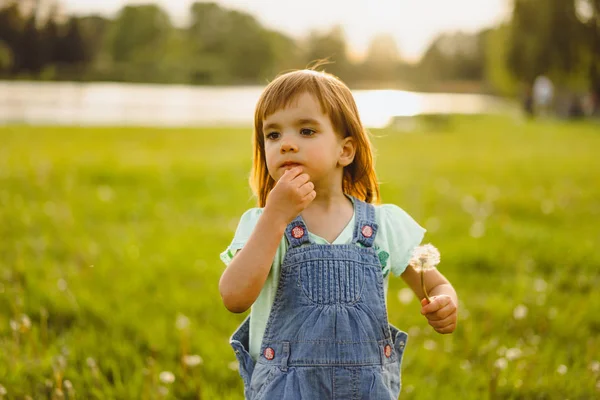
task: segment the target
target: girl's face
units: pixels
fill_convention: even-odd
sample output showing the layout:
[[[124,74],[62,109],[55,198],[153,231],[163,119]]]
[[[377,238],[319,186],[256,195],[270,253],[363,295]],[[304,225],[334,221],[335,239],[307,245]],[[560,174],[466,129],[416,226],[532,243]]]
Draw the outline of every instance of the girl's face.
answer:
[[[324,114],[317,99],[309,93],[303,93],[298,95],[287,108],[280,109],[266,118],[263,122],[263,132],[265,143],[265,155],[269,174],[277,182],[285,170],[297,166],[301,166],[303,171],[309,174],[311,180],[317,187],[319,183],[332,182],[338,174],[341,182],[343,167],[351,162],[353,157],[353,150],[349,160],[348,153],[348,144],[352,138],[342,138],[336,133],[328,115]]]

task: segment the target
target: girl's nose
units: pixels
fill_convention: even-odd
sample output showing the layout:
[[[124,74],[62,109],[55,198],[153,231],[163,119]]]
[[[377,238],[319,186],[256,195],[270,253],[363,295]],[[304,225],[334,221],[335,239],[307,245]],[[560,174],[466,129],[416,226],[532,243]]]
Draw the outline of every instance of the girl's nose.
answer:
[[[298,150],[297,145],[294,143],[290,141],[282,141],[281,144],[280,152],[282,153],[293,152],[297,152]]]

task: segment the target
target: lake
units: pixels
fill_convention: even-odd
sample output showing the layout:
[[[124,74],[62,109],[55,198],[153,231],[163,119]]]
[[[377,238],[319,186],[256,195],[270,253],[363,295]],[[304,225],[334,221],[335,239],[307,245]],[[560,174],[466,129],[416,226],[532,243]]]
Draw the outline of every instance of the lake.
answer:
[[[254,108],[263,86],[205,87],[198,86],[115,83],[26,82],[18,81],[0,81],[0,124],[65,125],[99,126],[112,125],[163,126],[215,126],[222,125],[235,126],[252,124]],[[511,103],[497,97],[477,94],[423,93],[395,90],[354,90],[354,95],[365,127],[377,128],[387,126],[394,117],[410,116],[433,113],[458,113],[462,114],[505,113],[512,109]]]

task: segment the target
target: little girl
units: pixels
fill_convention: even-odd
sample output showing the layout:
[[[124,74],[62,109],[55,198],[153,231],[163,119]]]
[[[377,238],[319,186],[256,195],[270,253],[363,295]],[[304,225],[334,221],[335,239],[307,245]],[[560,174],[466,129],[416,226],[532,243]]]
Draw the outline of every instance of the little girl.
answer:
[[[424,297],[418,273],[408,263],[414,248],[420,244],[425,231],[402,208],[389,204],[379,205],[379,189],[374,169],[370,141],[361,123],[353,96],[345,84],[330,74],[309,69],[283,74],[270,83],[261,95],[256,108],[253,146],[254,156],[251,183],[260,206],[244,212],[231,245],[220,255],[227,266],[220,280],[219,288],[225,307],[232,312],[241,313],[251,307],[250,315],[232,336],[231,343],[238,359],[247,399],[397,399],[400,391],[400,366],[408,335],[388,323],[385,297],[389,272],[402,277],[420,299]],[[457,296],[450,283],[437,270],[427,271],[427,292],[433,295],[430,303],[423,298],[421,312],[438,333],[452,333],[457,323]]]

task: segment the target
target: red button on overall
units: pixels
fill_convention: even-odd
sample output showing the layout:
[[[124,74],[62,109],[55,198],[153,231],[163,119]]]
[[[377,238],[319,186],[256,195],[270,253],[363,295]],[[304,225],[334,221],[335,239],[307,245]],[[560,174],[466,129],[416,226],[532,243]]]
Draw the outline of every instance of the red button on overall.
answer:
[[[291,232],[293,237],[297,239],[299,239],[303,237],[305,233],[303,228],[299,226],[295,227],[294,227]]]
[[[390,344],[386,345],[384,349],[384,353],[387,358],[391,357],[392,353],[392,349],[390,345],[388,345]]]
[[[267,360],[272,360],[275,356],[274,350],[273,349],[269,347],[264,350],[264,355]]]
[[[373,229],[368,225],[366,225],[362,227],[362,233],[366,238],[370,238],[373,234]]]

